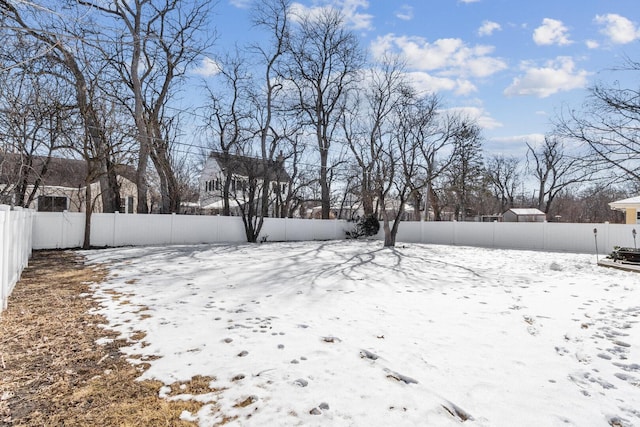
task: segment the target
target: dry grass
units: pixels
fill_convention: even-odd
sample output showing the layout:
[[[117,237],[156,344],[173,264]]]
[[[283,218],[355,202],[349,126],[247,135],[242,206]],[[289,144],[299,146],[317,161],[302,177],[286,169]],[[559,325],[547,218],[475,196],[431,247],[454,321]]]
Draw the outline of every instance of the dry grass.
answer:
[[[168,401],[157,397],[162,383],[151,381],[135,381],[146,365],[131,366],[118,350],[125,342],[116,340],[104,346],[95,345],[96,339],[112,334],[101,326],[105,322],[103,318],[88,312],[96,303],[89,295],[89,283],[105,280],[106,269],[85,266],[81,257],[71,251],[42,251],[35,253],[9,300],[9,308],[0,316],[0,426],[169,426],[194,425],[178,419],[182,411],[196,412],[203,404],[192,401]],[[197,377],[189,383],[177,385],[174,390],[183,385],[182,392],[203,393],[214,391],[208,387],[211,378]],[[137,339],[144,339],[144,334],[138,334]]]

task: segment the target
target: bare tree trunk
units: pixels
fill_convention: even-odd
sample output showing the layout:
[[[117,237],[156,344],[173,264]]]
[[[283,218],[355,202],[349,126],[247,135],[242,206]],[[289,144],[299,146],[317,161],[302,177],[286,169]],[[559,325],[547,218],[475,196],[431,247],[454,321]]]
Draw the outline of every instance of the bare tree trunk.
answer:
[[[90,249],[91,245],[91,225],[93,206],[93,202],[91,188],[91,184],[88,178],[85,183],[85,223],[84,228],[83,249]]]
[[[383,209],[383,220],[384,240],[384,247],[394,247],[395,245],[396,236],[392,232],[390,225],[389,217]]]
[[[136,170],[137,202],[136,212],[144,214],[149,212],[148,201],[148,185],[146,177],[149,155],[149,145],[145,142],[139,139],[139,155],[138,164]]]
[[[330,199],[330,190],[328,176],[328,150],[321,148],[320,153],[320,161],[321,165],[320,170],[321,201],[321,207],[322,219],[330,219],[330,210],[331,206]]]
[[[372,194],[372,190],[371,186],[369,173],[363,171],[362,178],[362,189],[361,194],[364,216],[371,216],[374,212],[374,206]]]

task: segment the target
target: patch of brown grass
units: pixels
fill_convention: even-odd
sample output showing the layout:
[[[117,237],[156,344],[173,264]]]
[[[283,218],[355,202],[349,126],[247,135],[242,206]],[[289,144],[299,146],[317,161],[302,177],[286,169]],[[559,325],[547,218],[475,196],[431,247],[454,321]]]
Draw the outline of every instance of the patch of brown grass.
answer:
[[[117,339],[104,346],[95,345],[97,339],[105,336],[115,338],[115,334],[103,328],[106,319],[88,312],[98,304],[90,296],[89,284],[103,281],[107,274],[104,268],[85,265],[81,256],[71,251],[40,251],[34,253],[30,263],[9,299],[9,308],[0,316],[0,426],[169,426],[194,425],[179,419],[182,410],[197,412],[203,404],[192,401],[168,401],[158,397],[161,382],[136,380],[148,365],[144,364],[133,366],[125,360],[119,349],[125,342]],[[173,390],[193,394],[211,392],[209,385],[211,378],[196,377],[189,382],[171,386]],[[140,333],[134,338],[143,339],[145,334]]]

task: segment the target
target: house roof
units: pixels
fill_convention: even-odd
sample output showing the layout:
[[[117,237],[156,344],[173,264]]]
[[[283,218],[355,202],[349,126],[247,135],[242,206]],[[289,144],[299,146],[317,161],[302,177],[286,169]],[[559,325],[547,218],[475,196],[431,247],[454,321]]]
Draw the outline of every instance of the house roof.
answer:
[[[258,158],[233,154],[227,154],[218,152],[210,153],[210,157],[216,160],[223,171],[231,170],[235,175],[260,178],[264,175],[263,168],[264,164],[262,159]],[[288,182],[290,178],[284,167],[284,162],[281,160],[271,160],[266,163],[269,181],[280,182]]]
[[[83,160],[55,157],[51,157],[48,162],[46,171],[42,177],[41,185],[74,188],[80,188],[85,186],[85,181],[87,174],[87,161]],[[30,172],[27,176],[28,185],[33,185],[40,175],[47,160],[46,156],[33,156],[31,166],[27,166],[25,157],[14,153],[0,153],[0,184],[15,184],[19,176],[20,169],[30,167]],[[116,165],[117,174],[135,182],[135,169],[127,165]],[[92,182],[97,182],[97,178]]]
[[[635,196],[637,197],[633,197],[609,203],[610,208],[614,210],[624,210],[627,208],[640,208],[640,196]]]
[[[512,208],[507,211],[507,212],[511,212],[519,216],[531,216],[542,215],[546,215],[546,214],[538,209],[534,208]]]

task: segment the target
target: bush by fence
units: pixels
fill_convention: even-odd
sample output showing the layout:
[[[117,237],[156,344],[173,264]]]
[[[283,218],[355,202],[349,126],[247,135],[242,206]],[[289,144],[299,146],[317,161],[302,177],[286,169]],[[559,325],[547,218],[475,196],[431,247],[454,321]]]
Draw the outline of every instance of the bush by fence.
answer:
[[[0,205],[0,313],[6,308],[8,299],[23,270],[27,266],[32,248],[32,225],[35,213],[31,210],[16,208],[12,211],[10,206],[4,205]]]
[[[494,248],[595,253],[596,238],[599,254],[608,254],[614,245],[633,246],[632,225],[610,224],[526,223],[424,222],[404,222],[400,225],[397,242],[426,243]],[[226,242],[245,242],[245,235],[241,217],[208,216],[116,214],[93,214],[91,240],[93,246],[192,244]],[[269,241],[294,241],[343,239],[354,224],[341,220],[318,220],[266,218],[261,237]],[[33,249],[73,248],[82,246],[84,228],[84,213],[47,213],[37,212],[35,216],[33,235]],[[381,230],[376,237],[382,239],[383,235]]]

